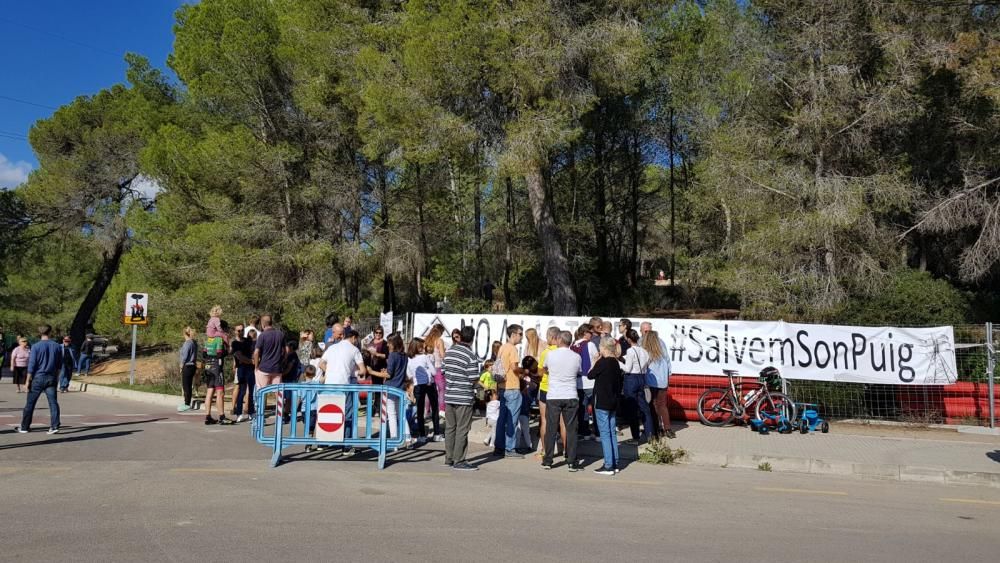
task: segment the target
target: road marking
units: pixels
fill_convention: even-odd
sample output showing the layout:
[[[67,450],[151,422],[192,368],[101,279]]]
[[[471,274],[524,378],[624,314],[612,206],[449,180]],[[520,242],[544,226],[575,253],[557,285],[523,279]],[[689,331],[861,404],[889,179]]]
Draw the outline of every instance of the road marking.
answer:
[[[837,496],[848,496],[848,492],[804,489],[761,487],[755,487],[754,490],[762,492],[778,492],[787,493],[810,494]]]
[[[27,466],[25,467],[0,467],[0,471],[5,473],[22,471],[33,472],[55,472],[68,471],[72,469],[71,467],[31,467]]]
[[[246,473],[260,473],[263,472],[259,470],[243,469],[233,469],[211,468],[174,468],[169,471],[175,473],[212,473],[223,474]]]
[[[941,498],[938,500],[945,502],[976,504],[996,506],[1000,506],[1000,501],[992,501],[976,499],[948,498]]]
[[[616,482],[624,484],[631,485],[663,486],[666,482],[650,481],[639,481],[623,479],[616,479],[585,477],[583,478],[569,478],[573,481],[596,482]]]

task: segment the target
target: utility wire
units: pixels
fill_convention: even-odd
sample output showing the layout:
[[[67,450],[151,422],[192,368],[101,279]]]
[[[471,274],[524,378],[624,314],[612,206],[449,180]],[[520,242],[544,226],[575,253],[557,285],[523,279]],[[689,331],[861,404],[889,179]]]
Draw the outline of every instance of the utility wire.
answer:
[[[27,136],[17,133],[5,131],[0,130],[0,135],[7,137],[16,138],[23,140],[27,140]]]
[[[16,21],[0,16],[0,21],[24,28],[35,32],[79,46],[87,48],[95,51],[104,54],[120,59],[123,57],[123,53],[115,52],[83,42],[36,27]]]
[[[10,96],[0,95],[0,99],[2,99],[18,103],[29,105],[46,109],[50,109],[54,110],[59,108],[51,106],[11,97]]]

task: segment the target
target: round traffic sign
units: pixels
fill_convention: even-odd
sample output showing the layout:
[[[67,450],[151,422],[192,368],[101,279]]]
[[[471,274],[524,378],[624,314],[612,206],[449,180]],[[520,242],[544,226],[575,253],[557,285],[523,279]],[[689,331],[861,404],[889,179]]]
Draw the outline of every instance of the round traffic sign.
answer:
[[[329,403],[320,407],[317,414],[317,424],[320,429],[325,432],[336,432],[343,426],[345,417],[342,409],[337,404]]]

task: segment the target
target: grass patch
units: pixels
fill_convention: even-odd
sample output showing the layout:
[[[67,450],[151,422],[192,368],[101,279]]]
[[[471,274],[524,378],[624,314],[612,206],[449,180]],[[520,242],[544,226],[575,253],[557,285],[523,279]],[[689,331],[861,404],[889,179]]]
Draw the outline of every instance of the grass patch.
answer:
[[[640,454],[639,459],[640,462],[652,464],[674,464],[686,458],[688,454],[682,447],[671,448],[666,439],[658,439],[649,442],[646,449]]]
[[[107,384],[110,387],[150,393],[155,393],[180,396],[182,392],[181,386],[172,382],[164,381],[157,381],[145,380],[147,381],[138,382],[134,385],[131,385],[127,382],[122,382]]]
[[[759,464],[757,468],[759,471],[770,472],[772,471],[772,467],[770,463],[768,462],[763,462]]]

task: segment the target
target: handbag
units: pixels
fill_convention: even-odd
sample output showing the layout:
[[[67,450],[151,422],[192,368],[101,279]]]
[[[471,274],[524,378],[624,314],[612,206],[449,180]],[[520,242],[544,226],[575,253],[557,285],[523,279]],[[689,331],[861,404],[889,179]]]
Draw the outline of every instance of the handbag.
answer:
[[[491,367],[491,374],[493,378],[496,383],[504,383],[506,380],[506,371],[501,360],[499,355]]]

